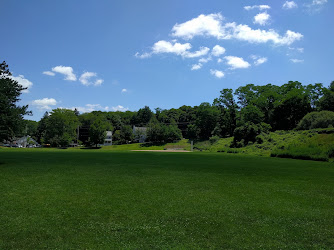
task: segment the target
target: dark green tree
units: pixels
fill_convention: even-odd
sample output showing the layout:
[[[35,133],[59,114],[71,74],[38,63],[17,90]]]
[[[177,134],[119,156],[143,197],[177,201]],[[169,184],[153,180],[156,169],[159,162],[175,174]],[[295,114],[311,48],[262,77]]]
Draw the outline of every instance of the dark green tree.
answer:
[[[20,100],[19,97],[22,91],[27,88],[22,87],[18,82],[10,78],[11,74],[9,70],[8,66],[5,61],[0,64],[0,143],[4,140],[10,140],[16,135],[24,130],[25,126],[23,116],[32,113],[29,111],[27,111],[29,105],[22,106],[18,106],[17,103]]]
[[[329,89],[324,89],[324,94],[320,100],[319,103],[320,110],[334,111],[334,82],[333,80],[328,88]]]
[[[53,146],[68,146],[72,141],[76,141],[77,137],[77,129],[80,123],[78,118],[72,110],[58,108],[53,110],[50,115],[46,120],[45,141],[45,143],[49,143]]]
[[[98,146],[98,144],[103,144],[106,137],[106,134],[108,130],[111,130],[111,126],[104,116],[99,115],[95,115],[90,125],[89,130],[89,140],[92,145]]]

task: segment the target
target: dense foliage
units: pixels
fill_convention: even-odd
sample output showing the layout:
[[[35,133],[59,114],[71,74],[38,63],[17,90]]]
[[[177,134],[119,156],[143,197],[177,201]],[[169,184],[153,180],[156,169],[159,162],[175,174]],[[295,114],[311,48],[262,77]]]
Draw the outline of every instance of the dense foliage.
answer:
[[[94,111],[90,113],[79,114],[77,111],[70,113],[79,119],[66,135],[71,134],[64,142],[75,141],[76,126],[80,123],[79,134],[79,141],[86,145],[102,143],[106,130],[112,130],[114,144],[123,144],[135,142],[145,134],[146,141],[157,142],[170,142],[184,138],[195,140],[207,140],[211,138],[223,138],[235,136],[231,147],[240,147],[245,146],[250,142],[260,142],[262,137],[270,131],[300,129],[304,129],[328,127],[331,123],[331,111],[334,106],[334,81],[327,89],[320,83],[304,85],[297,81],[291,81],[280,86],[270,84],[260,85],[249,84],[238,88],[234,91],[230,89],[223,89],[212,104],[205,102],[197,106],[182,106],[177,109],[164,109],[156,108],[154,112],[147,106],[137,111],[113,112]],[[52,117],[47,113],[39,122],[35,136],[39,141],[44,143],[59,144],[59,138],[52,135],[57,122],[47,122]],[[133,130],[134,126],[144,128],[140,130]]]
[[[26,88],[22,87],[18,82],[10,78],[11,74],[9,70],[8,66],[5,61],[0,64],[0,143],[4,140],[11,140],[15,136],[23,132],[25,125],[23,118],[23,115],[29,114],[28,105],[22,106],[18,106],[17,103],[20,100],[19,97]]]

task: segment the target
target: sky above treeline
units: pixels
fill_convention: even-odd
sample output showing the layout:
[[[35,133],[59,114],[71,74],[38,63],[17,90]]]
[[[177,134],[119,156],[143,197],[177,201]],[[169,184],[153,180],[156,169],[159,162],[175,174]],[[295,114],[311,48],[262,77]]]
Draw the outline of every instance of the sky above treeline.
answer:
[[[334,1],[328,0],[238,0],[232,1],[210,0],[176,0],[110,1],[62,0],[54,1],[36,0],[32,1],[16,0],[1,0],[0,10],[2,23],[0,44],[2,60],[7,62],[15,80],[28,89],[21,95],[20,105],[28,104],[33,113],[28,119],[39,120],[45,112],[57,108],[77,108],[81,113],[95,110],[110,111],[134,111],[147,105],[152,109],[159,107],[163,109],[177,108],[183,105],[198,105],[203,102],[212,102],[223,88],[236,88],[251,83],[258,85],[272,84],[281,85],[291,80],[299,81],[304,84],[323,83],[326,87],[334,78],[334,14]]]

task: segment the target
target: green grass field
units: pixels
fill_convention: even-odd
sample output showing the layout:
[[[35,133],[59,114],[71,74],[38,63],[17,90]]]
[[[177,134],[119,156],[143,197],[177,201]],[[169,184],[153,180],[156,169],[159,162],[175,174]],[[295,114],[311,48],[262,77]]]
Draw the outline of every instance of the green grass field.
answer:
[[[58,149],[10,149],[0,148],[0,249],[38,249],[43,248],[58,249],[167,248],[289,249],[334,249],[334,163],[216,153],[172,153],[113,151],[104,149],[100,150]]]

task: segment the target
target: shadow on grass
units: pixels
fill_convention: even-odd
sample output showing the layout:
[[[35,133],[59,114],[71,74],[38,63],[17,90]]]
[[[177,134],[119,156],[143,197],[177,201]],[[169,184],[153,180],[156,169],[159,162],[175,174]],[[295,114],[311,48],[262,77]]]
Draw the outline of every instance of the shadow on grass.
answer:
[[[101,149],[101,147],[83,147],[85,148],[81,148],[79,149],[88,150],[94,150]]]
[[[144,143],[139,146],[141,147],[145,147],[158,146],[162,146],[166,144],[167,143],[161,142],[146,142],[148,143]]]

